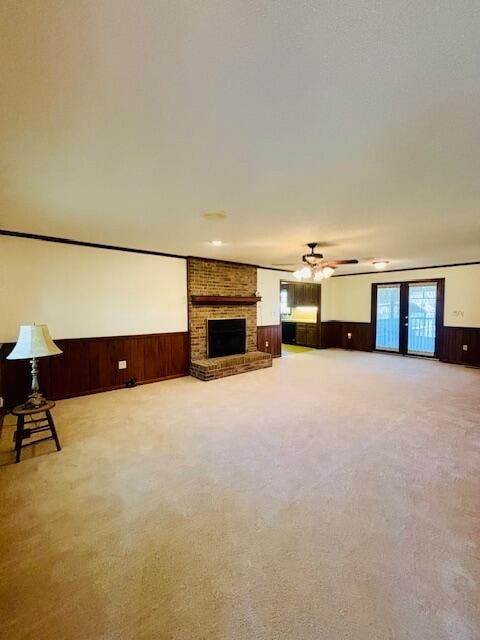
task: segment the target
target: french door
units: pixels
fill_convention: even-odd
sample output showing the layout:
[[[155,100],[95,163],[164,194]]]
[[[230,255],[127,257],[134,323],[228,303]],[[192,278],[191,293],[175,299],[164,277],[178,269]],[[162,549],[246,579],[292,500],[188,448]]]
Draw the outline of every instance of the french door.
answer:
[[[372,291],[372,318],[374,326],[375,344],[375,350],[387,351],[404,354],[427,356],[433,357],[437,354],[439,333],[442,325],[443,311],[443,280],[431,280],[396,283],[374,284]]]

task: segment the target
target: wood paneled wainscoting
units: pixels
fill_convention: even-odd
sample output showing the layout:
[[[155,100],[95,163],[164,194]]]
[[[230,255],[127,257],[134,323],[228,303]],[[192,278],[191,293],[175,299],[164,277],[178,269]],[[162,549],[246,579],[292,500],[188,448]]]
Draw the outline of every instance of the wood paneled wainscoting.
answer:
[[[257,326],[257,347],[258,351],[269,353],[274,357],[281,357],[281,344],[282,334],[281,325],[271,325],[267,326]]]
[[[326,321],[328,322],[322,322],[321,329],[321,348],[337,348],[350,349],[364,351],[373,351],[373,338],[372,323],[366,322]]]
[[[480,328],[444,326],[442,330],[440,357],[441,361],[472,366],[480,366]],[[463,349],[466,345],[466,350]]]
[[[189,341],[188,332],[167,333],[112,337],[103,337],[54,340],[63,352],[62,355],[39,359],[40,387],[45,396],[54,400],[121,388],[132,378],[139,384],[163,380],[188,375],[189,371]],[[30,380],[30,365],[28,361],[10,361],[5,359],[15,344],[2,344],[0,351],[0,367],[4,373],[0,377],[3,382],[3,393],[7,410],[25,400],[29,392]],[[127,361],[127,369],[118,369],[118,363],[121,359]]]
[[[444,362],[474,366],[480,366],[480,328],[465,327],[440,326],[439,331],[439,359]],[[336,321],[321,322],[321,348],[338,348],[368,351],[374,351],[374,333],[372,323]]]

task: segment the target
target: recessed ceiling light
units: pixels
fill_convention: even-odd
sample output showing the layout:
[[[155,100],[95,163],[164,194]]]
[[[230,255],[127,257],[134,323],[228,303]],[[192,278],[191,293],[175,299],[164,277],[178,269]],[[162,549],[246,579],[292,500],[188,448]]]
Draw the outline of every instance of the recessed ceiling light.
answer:
[[[209,212],[205,212],[201,215],[207,220],[213,221],[218,220],[224,220],[226,217],[226,212],[224,211],[213,211]]]
[[[214,246],[219,246],[223,245],[223,242],[220,240],[212,240],[211,239],[210,244]]]
[[[373,266],[377,269],[384,269],[389,263],[389,261],[379,260],[381,261],[373,261]]]

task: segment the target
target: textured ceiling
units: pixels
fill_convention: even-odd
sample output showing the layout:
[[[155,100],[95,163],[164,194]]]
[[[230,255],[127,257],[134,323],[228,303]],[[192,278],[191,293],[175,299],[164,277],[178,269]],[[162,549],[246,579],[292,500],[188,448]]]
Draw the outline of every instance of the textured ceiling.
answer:
[[[480,14],[478,1],[306,1],[148,1],[114,0],[22,2],[3,0],[0,7],[0,226],[4,228],[149,249],[269,264],[297,259],[306,241],[321,240],[327,257],[388,258],[393,268],[480,260]],[[226,220],[205,220],[202,212],[226,211]],[[220,237],[227,244],[214,248],[207,242]],[[365,263],[351,269],[365,271]]]

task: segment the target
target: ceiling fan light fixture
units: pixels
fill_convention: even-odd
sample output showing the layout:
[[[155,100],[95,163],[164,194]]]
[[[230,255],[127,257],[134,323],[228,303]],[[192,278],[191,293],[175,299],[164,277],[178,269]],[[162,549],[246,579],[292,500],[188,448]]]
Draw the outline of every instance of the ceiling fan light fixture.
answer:
[[[308,278],[310,278],[312,274],[310,267],[306,266],[300,270],[301,277],[305,279]]]
[[[332,276],[335,270],[333,267],[327,266],[322,269],[323,278],[328,278]]]
[[[342,266],[346,264],[357,264],[359,260],[353,259],[323,260],[323,255],[314,251],[318,244],[317,242],[312,242],[307,244],[311,252],[302,256],[302,262],[306,265],[292,274],[296,280],[309,279],[313,279],[316,283],[332,276],[338,266]]]
[[[383,260],[379,260],[377,261],[373,261],[372,265],[373,263],[374,268],[380,270],[385,268],[389,263],[389,261]]]

